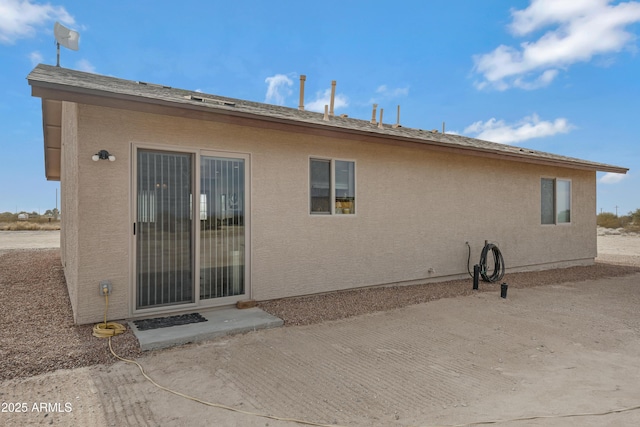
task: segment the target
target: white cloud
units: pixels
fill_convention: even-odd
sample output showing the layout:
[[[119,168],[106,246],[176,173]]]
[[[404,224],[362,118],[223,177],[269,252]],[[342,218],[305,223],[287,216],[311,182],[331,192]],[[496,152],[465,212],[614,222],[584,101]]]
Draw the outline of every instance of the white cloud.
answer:
[[[75,65],[77,70],[91,73],[95,73],[97,71],[96,70],[95,66],[85,59],[80,59],[82,60],[77,61]]]
[[[625,174],[611,173],[607,173],[601,177],[599,181],[600,183],[607,184],[615,184],[620,182],[629,176]]]
[[[277,74],[271,77],[267,77],[265,81],[268,85],[265,101],[267,103],[274,103],[278,105],[284,105],[286,96],[291,95],[292,91],[290,88],[293,84],[292,79],[286,75],[282,74]]]
[[[43,58],[42,54],[38,51],[34,51],[29,54],[29,58],[33,66],[38,65],[36,64],[42,63],[43,59]]]
[[[392,97],[407,96],[409,92],[409,87],[391,89],[387,87],[388,86],[383,84],[379,86],[375,91],[382,96],[390,98]]]
[[[394,88],[390,88],[385,84],[384,84],[377,87],[375,91],[376,95],[369,100],[369,104],[374,103],[379,103],[385,100],[390,100],[394,98],[400,97],[407,96],[409,92],[409,87]]]
[[[508,26],[515,35],[526,35],[547,25],[556,24],[571,20],[578,16],[582,16],[597,13],[600,8],[611,2],[610,0],[576,0],[561,2],[554,0],[533,0],[528,8],[521,10],[516,10],[512,11],[513,22]]]
[[[537,39],[522,42],[518,48],[501,45],[489,53],[474,56],[474,70],[482,75],[482,80],[475,84],[478,89],[492,87],[498,90],[505,90],[511,87],[534,89],[550,84],[562,70],[575,63],[590,61],[594,56],[618,52],[635,40],[635,35],[624,29],[629,25],[640,22],[640,2],[632,1],[611,4],[613,0],[574,0],[568,1],[546,0],[532,0],[527,9],[512,11],[512,21],[509,28],[515,36],[527,36],[539,30],[551,27]]]
[[[11,44],[21,38],[26,38],[34,36],[38,29],[46,24],[57,20],[68,25],[72,25],[76,22],[63,6],[53,6],[49,3],[45,4],[34,4],[29,0],[0,0],[0,43],[7,44]]]
[[[513,85],[522,89],[531,90],[546,86],[552,82],[558,74],[559,71],[556,69],[550,69],[545,71],[536,79],[532,82],[527,82],[521,77],[516,78],[513,82]]]
[[[576,127],[563,118],[559,118],[553,121],[541,121],[537,114],[528,116],[516,123],[509,124],[504,121],[493,118],[484,122],[480,121],[476,122],[464,129],[464,134],[471,134],[476,138],[489,141],[506,144],[516,143],[535,138],[551,136],[560,133],[567,133]]]
[[[330,105],[331,89],[326,90],[317,92],[315,100],[305,105],[305,109],[311,111],[320,112],[324,113],[324,105]],[[345,95],[341,94],[336,94],[334,100],[334,111],[349,105],[348,99]]]

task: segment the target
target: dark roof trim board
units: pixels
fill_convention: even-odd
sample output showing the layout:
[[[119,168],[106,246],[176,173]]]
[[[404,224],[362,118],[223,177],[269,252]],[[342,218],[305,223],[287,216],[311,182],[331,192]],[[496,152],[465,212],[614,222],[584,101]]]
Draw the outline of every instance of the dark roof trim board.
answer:
[[[490,142],[462,136],[389,125],[384,125],[382,129],[366,120],[335,116],[323,121],[323,114],[291,108],[236,99],[178,89],[160,85],[121,79],[40,64],[26,77],[32,88],[32,95],[43,99],[43,123],[45,134],[45,166],[54,165],[47,173],[47,179],[59,179],[59,135],[54,135],[60,124],[57,111],[49,111],[62,101],[66,101],[215,121],[366,141],[399,145],[420,145],[437,150],[477,156],[587,170],[621,173],[626,173],[628,168],[552,154],[520,147]],[[57,160],[57,172],[55,166]]]

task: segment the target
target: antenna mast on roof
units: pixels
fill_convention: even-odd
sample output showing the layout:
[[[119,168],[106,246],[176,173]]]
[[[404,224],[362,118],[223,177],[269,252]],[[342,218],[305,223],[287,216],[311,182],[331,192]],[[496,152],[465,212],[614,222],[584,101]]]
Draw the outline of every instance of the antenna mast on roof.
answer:
[[[54,23],[54,35],[56,40],[57,52],[57,61],[56,66],[60,68],[60,45],[72,50],[77,51],[79,48],[78,44],[79,38],[79,33],[70,29],[65,27],[58,22]]]

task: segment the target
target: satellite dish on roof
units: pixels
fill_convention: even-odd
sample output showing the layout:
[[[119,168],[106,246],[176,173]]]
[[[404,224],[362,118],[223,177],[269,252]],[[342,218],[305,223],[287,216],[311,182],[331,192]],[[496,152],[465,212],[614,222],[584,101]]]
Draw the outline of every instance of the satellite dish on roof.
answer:
[[[58,21],[54,25],[54,35],[56,40],[57,48],[57,66],[60,67],[60,45],[61,45],[71,50],[77,51],[79,48],[78,44],[79,40],[79,33],[68,28],[62,25]]]

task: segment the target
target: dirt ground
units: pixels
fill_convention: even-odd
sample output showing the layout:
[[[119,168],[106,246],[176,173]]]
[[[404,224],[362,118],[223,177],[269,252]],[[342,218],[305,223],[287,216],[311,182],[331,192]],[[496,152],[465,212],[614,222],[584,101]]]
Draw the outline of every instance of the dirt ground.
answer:
[[[557,417],[523,421],[506,421],[505,426],[603,426],[640,425],[640,410],[579,417],[556,418],[564,414],[604,413],[640,405],[640,317],[640,275],[509,290],[507,299],[500,298],[497,291],[439,300],[399,309],[317,324],[262,331],[148,354],[137,359],[159,384],[202,399],[242,410],[333,425],[354,426],[405,426],[470,425],[475,422],[537,416]],[[152,386],[133,365],[120,362],[110,366],[99,365],[0,382],[0,425],[90,425],[95,426],[148,425],[293,426],[300,424],[233,412],[190,401]],[[640,265],[640,236],[599,236],[599,260]]]
[[[31,249],[54,248],[60,247],[60,230],[52,230],[50,231],[0,231],[0,251],[18,249]]]

